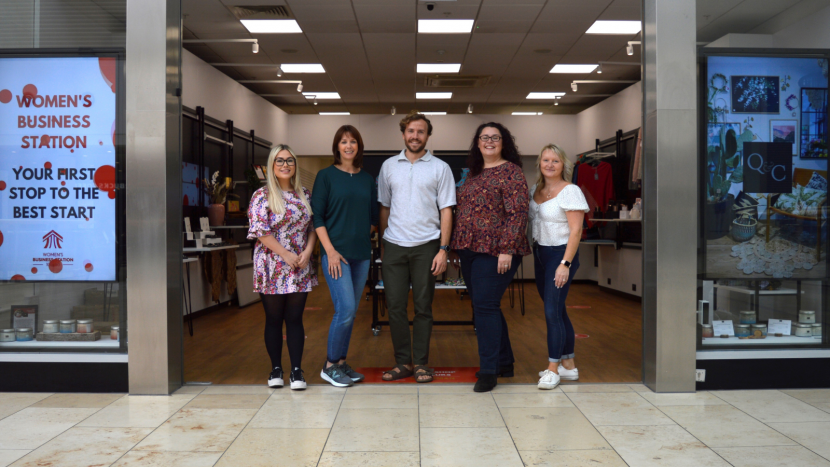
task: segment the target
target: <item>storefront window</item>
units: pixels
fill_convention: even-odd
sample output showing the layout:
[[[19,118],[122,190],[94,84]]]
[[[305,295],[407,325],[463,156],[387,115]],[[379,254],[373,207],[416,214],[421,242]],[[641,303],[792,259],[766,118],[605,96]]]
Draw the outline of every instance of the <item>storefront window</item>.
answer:
[[[828,110],[827,105],[828,63],[827,56],[802,54],[778,54],[738,55],[717,50],[704,53],[701,58],[700,220],[700,303],[698,321],[698,350],[769,348],[814,348],[827,346],[828,291],[827,216]]]

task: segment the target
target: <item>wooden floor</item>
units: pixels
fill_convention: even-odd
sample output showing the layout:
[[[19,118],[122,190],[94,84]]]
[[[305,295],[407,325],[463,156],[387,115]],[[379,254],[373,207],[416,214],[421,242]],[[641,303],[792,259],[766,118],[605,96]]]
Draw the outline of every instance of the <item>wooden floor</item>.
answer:
[[[604,292],[595,285],[573,284],[568,299],[568,312],[577,333],[590,336],[576,340],[576,360],[580,373],[580,382],[641,382],[642,318],[640,302]],[[264,384],[271,369],[263,340],[264,314],[261,303],[242,308],[231,306],[194,319],[194,337],[184,332],[185,381],[219,384]],[[502,302],[509,328],[516,361],[516,376],[503,382],[534,383],[539,380],[537,373],[547,366],[546,332],[542,303],[534,285],[527,282],[525,286],[526,316],[521,315],[517,300],[515,308],[510,308],[507,293]],[[332,309],[329,291],[322,282],[309,296],[303,318],[307,337],[302,363],[308,383],[324,383],[319,374],[326,357],[326,344]],[[363,301],[358,311],[351,341],[348,361],[354,367],[390,367],[394,365],[393,349],[388,328],[384,328],[378,337],[371,333],[371,301]],[[435,367],[478,367],[477,343],[473,329],[468,326],[435,326],[431,342],[429,365]],[[437,290],[433,307],[435,320],[470,320],[470,302],[468,298],[461,300],[454,290]],[[287,351],[284,347],[283,365],[289,365]]]

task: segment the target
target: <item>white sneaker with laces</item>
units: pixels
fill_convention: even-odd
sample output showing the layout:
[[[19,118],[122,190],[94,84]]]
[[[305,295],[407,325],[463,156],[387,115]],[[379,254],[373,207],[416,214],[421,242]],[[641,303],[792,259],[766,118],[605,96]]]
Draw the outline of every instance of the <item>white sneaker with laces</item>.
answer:
[[[564,367],[560,365],[558,368],[559,375],[561,380],[576,381],[579,379],[578,369],[576,368],[569,370]],[[538,373],[539,377],[542,377],[547,369]]]
[[[543,374],[538,382],[537,387],[540,389],[548,390],[553,389],[559,384],[560,380],[560,376],[557,374],[549,370],[544,370]]]

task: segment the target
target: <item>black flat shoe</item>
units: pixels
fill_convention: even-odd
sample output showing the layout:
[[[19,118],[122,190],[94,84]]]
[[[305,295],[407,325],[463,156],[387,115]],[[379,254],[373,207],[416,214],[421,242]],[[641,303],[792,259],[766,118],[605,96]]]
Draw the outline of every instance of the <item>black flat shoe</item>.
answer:
[[[493,390],[497,385],[497,375],[480,375],[474,387],[474,392],[488,392]]]
[[[513,377],[514,375],[514,366],[515,365],[511,364],[510,365],[501,367],[499,368],[498,377]],[[480,372],[476,372],[475,375],[477,378],[480,377]]]

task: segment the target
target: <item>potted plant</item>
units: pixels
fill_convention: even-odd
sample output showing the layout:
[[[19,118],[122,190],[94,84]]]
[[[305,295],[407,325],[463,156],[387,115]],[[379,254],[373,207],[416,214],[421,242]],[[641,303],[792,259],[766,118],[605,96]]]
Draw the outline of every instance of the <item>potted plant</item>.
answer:
[[[734,218],[733,210],[734,198],[729,192],[733,182],[738,183],[743,181],[743,169],[740,151],[744,142],[753,140],[753,133],[748,129],[740,135],[732,128],[723,125],[719,134],[719,145],[708,145],[707,150],[708,175],[707,182],[707,198],[704,216],[704,223],[706,238],[710,240],[720,238],[728,234],[730,226]],[[728,169],[733,169],[730,175]]]
[[[225,208],[224,204],[229,196],[238,198],[238,196],[228,193],[230,183],[230,179],[223,180],[219,181],[219,171],[215,171],[210,181],[203,179],[203,189],[209,197],[210,201],[208,208],[208,215],[210,226],[220,226],[224,225],[225,212]]]

